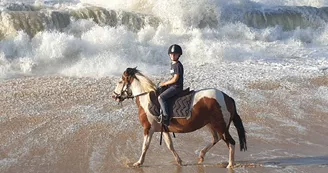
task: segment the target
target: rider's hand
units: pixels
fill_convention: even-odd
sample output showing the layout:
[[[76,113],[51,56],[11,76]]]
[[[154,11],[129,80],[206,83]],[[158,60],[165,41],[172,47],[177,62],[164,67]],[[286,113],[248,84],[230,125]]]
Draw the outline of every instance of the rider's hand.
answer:
[[[166,86],[165,83],[166,82],[161,82],[160,85],[160,87]]]

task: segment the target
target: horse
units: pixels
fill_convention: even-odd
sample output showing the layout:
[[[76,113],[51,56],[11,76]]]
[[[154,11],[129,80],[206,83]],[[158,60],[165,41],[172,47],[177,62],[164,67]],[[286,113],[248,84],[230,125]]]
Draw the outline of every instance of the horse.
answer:
[[[149,92],[156,91],[157,87],[150,79],[143,74],[136,68],[128,68],[123,72],[121,80],[117,84],[112,96],[116,101],[121,102],[129,98],[135,98],[138,109],[139,120],[143,128],[144,137],[141,155],[138,161],[133,164],[134,167],[140,167],[144,162],[146,153],[149,147],[154,132],[160,132],[162,131],[164,135],[164,140],[168,148],[172,153],[178,165],[182,165],[182,161],[173,146],[172,139],[169,132],[178,133],[186,133],[194,131],[206,126],[213,137],[212,142],[209,143],[200,151],[199,156],[198,164],[201,164],[204,160],[205,154],[218,142],[222,139],[225,142],[229,149],[229,162],[226,168],[232,168],[234,165],[235,145],[235,141],[229,133],[229,128],[232,121],[237,130],[240,144],[240,151],[247,151],[246,133],[241,119],[237,112],[235,101],[225,93],[214,88],[203,89],[195,91],[192,101],[191,117],[188,119],[184,118],[172,119],[170,124],[164,132],[163,131],[163,127],[156,116],[151,114],[147,107],[150,101]]]

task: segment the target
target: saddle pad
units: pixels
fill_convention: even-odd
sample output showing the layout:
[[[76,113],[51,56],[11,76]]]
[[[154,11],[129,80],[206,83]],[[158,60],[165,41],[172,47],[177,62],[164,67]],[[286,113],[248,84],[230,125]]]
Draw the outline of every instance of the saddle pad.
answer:
[[[187,92],[189,93],[179,97],[175,97],[169,100],[168,107],[169,105],[169,112],[171,116],[169,117],[174,118],[190,118],[191,114],[191,103],[193,98],[194,92],[195,91],[193,91]],[[157,98],[157,94],[155,92],[151,92],[149,93],[150,101],[148,107],[150,113],[156,116],[159,116],[160,114],[160,106]]]
[[[160,114],[160,106],[158,101],[157,94],[153,91],[149,93],[150,100],[148,105],[148,109],[151,114],[157,116],[161,115]]]
[[[180,97],[179,97],[171,103],[171,107],[173,107],[172,111],[169,112],[172,112],[171,117],[174,118],[185,118],[189,119],[191,116],[191,111],[190,106],[191,108],[191,102],[194,94],[192,92],[187,95]]]

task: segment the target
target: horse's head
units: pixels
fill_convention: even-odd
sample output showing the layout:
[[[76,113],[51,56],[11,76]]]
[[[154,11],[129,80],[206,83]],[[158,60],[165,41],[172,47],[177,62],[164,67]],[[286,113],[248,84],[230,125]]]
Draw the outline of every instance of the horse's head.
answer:
[[[114,95],[112,96],[116,101],[121,102],[128,98],[133,98],[133,94],[131,88],[131,84],[136,77],[135,74],[139,72],[138,71],[135,66],[135,68],[128,68],[123,72],[122,79],[118,82],[114,91]]]

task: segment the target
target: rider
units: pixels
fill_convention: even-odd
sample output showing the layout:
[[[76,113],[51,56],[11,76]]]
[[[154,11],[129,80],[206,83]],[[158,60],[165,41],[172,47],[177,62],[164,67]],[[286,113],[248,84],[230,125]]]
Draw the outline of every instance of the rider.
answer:
[[[168,105],[168,100],[183,90],[183,83],[184,69],[182,64],[179,60],[179,59],[182,54],[182,50],[180,46],[176,44],[174,44],[169,47],[168,52],[169,55],[171,59],[171,68],[170,73],[173,77],[171,79],[165,82],[161,82],[160,85],[161,87],[166,86],[169,88],[159,95],[158,100],[159,101],[162,112],[162,123],[166,126],[168,126],[170,121],[169,113],[167,103]]]

